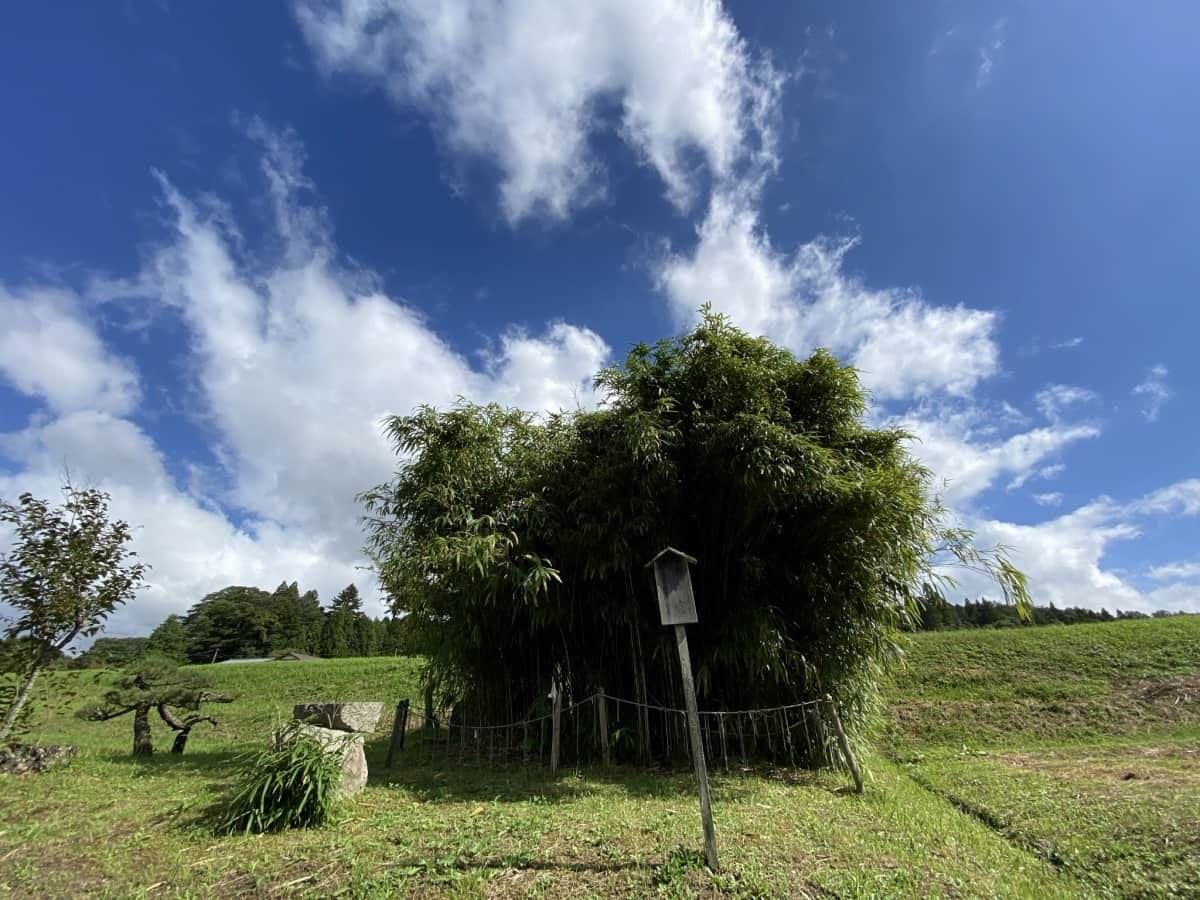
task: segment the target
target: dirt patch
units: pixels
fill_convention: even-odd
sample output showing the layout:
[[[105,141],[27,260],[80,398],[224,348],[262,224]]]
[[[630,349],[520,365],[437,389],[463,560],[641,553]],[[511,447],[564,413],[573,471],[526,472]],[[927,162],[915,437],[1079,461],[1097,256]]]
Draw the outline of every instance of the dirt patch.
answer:
[[[1190,707],[1200,712],[1200,672],[1192,674],[1172,677],[1142,680],[1134,683],[1133,688],[1136,696],[1144,702],[1160,707]]]

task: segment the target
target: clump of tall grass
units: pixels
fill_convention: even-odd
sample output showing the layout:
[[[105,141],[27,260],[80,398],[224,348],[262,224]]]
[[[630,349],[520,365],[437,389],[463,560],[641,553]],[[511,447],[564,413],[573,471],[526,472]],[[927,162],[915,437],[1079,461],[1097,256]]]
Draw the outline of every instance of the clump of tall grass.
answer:
[[[256,833],[282,831],[287,829],[320,827],[331,819],[339,803],[339,789],[342,773],[342,749],[336,745],[325,746],[315,737],[300,731],[297,723],[293,723],[278,733],[273,746],[243,756],[237,787],[217,826],[220,833]]]

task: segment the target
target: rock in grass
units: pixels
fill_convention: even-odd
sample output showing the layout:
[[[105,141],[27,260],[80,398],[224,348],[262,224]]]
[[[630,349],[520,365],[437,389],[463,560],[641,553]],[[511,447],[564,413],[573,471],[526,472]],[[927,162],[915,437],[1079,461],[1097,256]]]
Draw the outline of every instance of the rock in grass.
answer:
[[[377,702],[346,702],[344,703],[315,703],[296,705],[293,712],[294,719],[325,728],[346,732],[373,732],[376,728],[384,704]]]
[[[77,748],[69,745],[60,746],[54,745],[38,745],[13,743],[7,746],[0,746],[0,773],[13,774],[33,774],[45,772],[57,765],[64,764],[76,755]]]
[[[364,735],[360,733],[349,733],[343,730],[330,729],[310,724],[301,724],[290,729],[276,733],[276,744],[284,740],[292,740],[300,736],[313,737],[327,751],[340,753],[342,772],[339,793],[346,797],[355,795],[363,789],[367,782],[368,772],[364,749]]]

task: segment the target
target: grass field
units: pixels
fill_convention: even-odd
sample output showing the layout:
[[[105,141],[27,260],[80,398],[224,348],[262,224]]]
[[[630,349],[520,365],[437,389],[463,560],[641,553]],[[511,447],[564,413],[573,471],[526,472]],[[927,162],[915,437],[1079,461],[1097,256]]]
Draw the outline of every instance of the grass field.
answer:
[[[752,771],[714,776],[714,803],[723,872],[713,875],[701,866],[698,812],[689,773],[624,769],[559,773],[458,768],[405,759],[391,770],[385,768],[386,734],[368,742],[371,782],[332,828],[279,835],[216,838],[208,816],[227,790],[236,754],[264,738],[296,701],[417,698],[418,664],[411,660],[348,660],[205,667],[239,702],[217,709],[221,729],[194,733],[188,755],[132,759],[130,722],[87,723],[69,714],[102,691],[107,675],[63,673],[44,683],[36,726],[39,741],[80,744],[82,754],[68,767],[37,777],[0,776],[0,896],[37,896],[609,896],[1020,897],[1193,896],[1200,891],[1200,786],[1197,751],[1200,746],[1200,617],[1055,628],[917,635],[907,665],[890,687],[891,709],[863,796],[847,792],[844,778],[830,774]]]
[[[1167,619],[1009,630],[921,634],[914,643],[909,666],[898,673],[890,690],[891,715],[882,743],[891,757],[917,782],[1064,873],[1077,878],[1092,896],[1200,896],[1200,615]]]

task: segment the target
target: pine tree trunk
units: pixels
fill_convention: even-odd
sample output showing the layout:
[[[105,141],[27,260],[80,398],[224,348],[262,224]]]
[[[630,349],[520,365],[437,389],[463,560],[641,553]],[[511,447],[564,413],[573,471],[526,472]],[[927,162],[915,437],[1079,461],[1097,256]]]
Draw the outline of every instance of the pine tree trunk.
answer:
[[[187,741],[190,734],[190,727],[186,727],[177,732],[171,750],[171,754],[184,754]]]
[[[19,715],[29,698],[33,685],[40,673],[41,666],[33,668],[19,688],[0,725],[0,742],[6,741],[14,727]]]
[[[153,753],[152,738],[150,727],[148,706],[140,706],[135,709],[134,716],[134,730],[133,755],[149,755]]]

